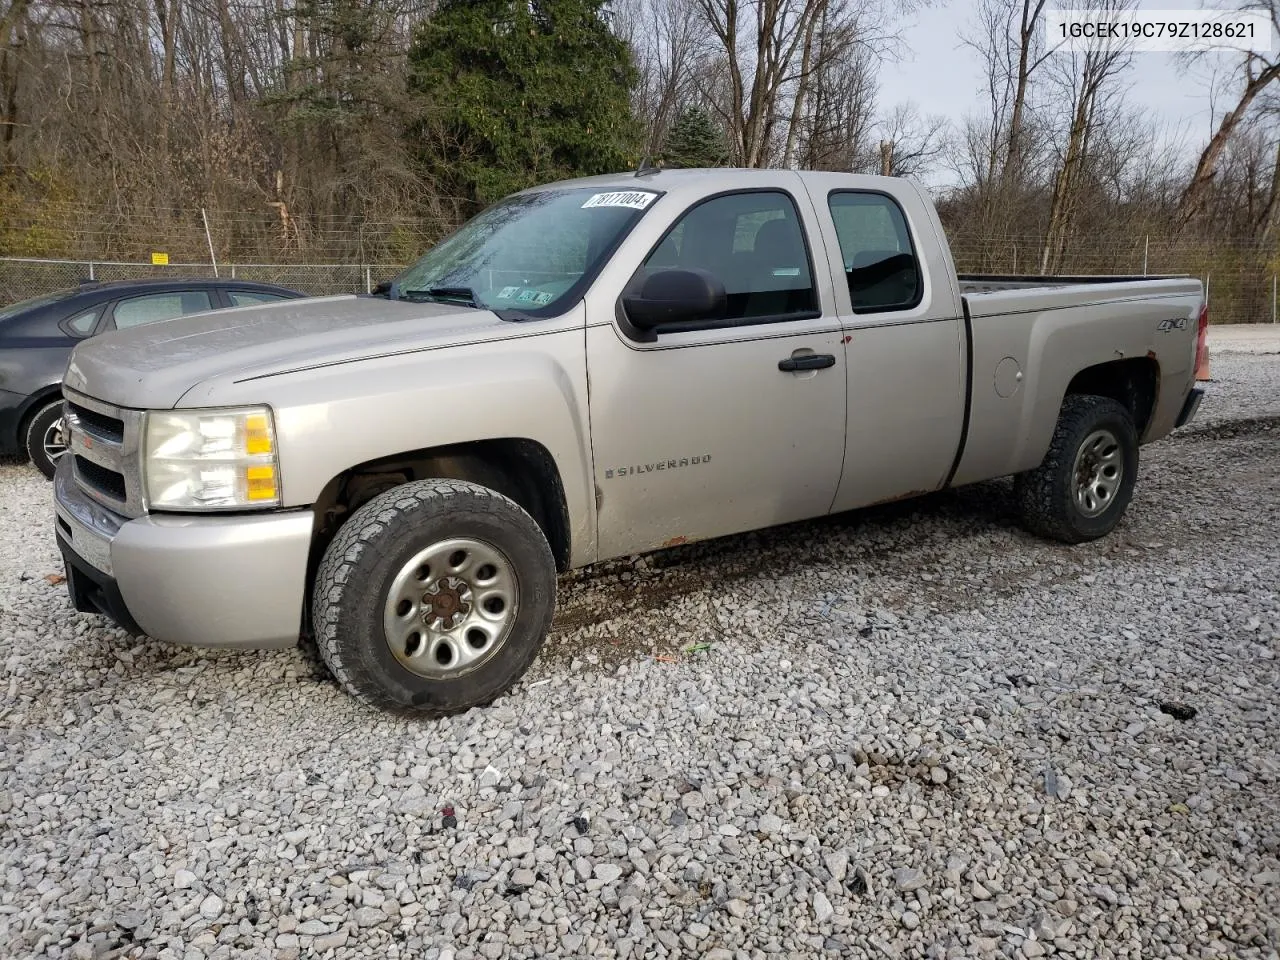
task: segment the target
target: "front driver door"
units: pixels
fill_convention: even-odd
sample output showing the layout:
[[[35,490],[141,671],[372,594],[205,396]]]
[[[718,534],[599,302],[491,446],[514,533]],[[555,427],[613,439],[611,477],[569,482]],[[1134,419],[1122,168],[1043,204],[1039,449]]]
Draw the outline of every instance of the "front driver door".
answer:
[[[646,272],[672,267],[705,269],[723,280],[728,296],[728,314],[717,327],[658,334],[652,342],[644,342],[623,318],[587,327],[587,352],[600,555],[605,558],[822,515],[828,511],[838,485],[844,449],[846,379],[839,321],[812,208],[803,192],[745,190],[706,199],[683,211],[646,258],[632,284]],[[824,368],[789,371],[796,358],[818,356]]]

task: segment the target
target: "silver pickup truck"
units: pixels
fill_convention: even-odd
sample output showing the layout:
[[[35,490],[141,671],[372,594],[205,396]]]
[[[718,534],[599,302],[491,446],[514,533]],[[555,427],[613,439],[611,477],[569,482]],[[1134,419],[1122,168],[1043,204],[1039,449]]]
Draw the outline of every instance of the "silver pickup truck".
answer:
[[[1106,534],[1121,520],[1135,488],[1139,445],[1162,437],[1194,416],[1207,317],[1201,284],[1191,279],[958,277],[934,206],[906,180],[815,172],[688,169],[561,182],[515,194],[475,217],[374,296],[335,296],[204,314],[100,337],[76,347],[64,377],[69,447],[56,475],[56,532],[75,609],[104,613],[132,632],[186,644],[251,648],[289,646],[308,633],[342,686],[377,707],[438,714],[492,701],[526,672],[552,622],[557,570],[1012,475],[1021,518],[1032,532],[1074,545]]]

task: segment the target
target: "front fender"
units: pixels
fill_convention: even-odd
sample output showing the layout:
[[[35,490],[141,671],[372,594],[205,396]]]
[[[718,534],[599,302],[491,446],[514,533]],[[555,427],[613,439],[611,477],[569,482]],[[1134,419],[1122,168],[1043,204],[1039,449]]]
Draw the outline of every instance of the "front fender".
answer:
[[[184,407],[268,403],[275,413],[284,508],[311,505],[331,479],[359,464],[416,450],[459,443],[512,438],[532,440],[547,448],[559,470],[569,512],[573,566],[592,562],[596,552],[595,521],[587,414],[587,386],[582,329],[561,328],[530,332],[500,340],[337,363],[308,370],[246,380],[210,382],[184,397]]]

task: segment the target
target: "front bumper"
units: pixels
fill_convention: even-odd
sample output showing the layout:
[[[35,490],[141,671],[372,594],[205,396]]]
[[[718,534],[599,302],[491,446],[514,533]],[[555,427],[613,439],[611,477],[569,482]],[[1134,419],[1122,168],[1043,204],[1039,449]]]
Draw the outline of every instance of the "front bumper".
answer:
[[[1188,423],[1195,417],[1204,394],[1203,389],[1193,388],[1188,395],[1181,410],[1175,425],[1175,429],[1183,426]]]
[[[269,648],[293,646],[298,639],[302,620],[313,516],[309,510],[238,516],[149,515],[130,520],[103,508],[79,490],[72,476],[70,456],[60,460],[54,482],[57,539],[64,558],[69,592],[76,610],[105,614],[130,632],[180,644],[212,647]]]

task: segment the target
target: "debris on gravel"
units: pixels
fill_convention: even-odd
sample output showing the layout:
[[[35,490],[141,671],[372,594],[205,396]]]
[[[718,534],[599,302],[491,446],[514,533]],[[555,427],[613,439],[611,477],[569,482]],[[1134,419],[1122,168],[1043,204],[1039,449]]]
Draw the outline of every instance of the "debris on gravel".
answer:
[[[242,653],[192,650],[139,641],[69,608],[53,537],[48,484],[24,464],[0,467],[0,957],[432,959],[546,956],[754,958],[758,956],[1274,958],[1280,945],[1280,432],[1280,356],[1216,355],[1202,423],[1147,448],[1130,515],[1110,538],[1073,548],[1037,541],[1013,525],[1008,483],[985,484],[873,510],[688,547],[563,577],[556,629],[526,682],[490,707],[431,722],[378,714],[343,694],[304,652]]]

